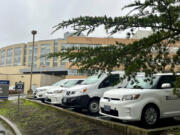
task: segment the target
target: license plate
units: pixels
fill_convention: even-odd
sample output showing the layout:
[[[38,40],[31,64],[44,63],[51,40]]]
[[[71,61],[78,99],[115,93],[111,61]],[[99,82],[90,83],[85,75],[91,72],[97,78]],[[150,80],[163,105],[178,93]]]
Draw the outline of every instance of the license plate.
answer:
[[[110,111],[111,107],[106,105],[104,105],[104,110],[108,112]]]
[[[67,102],[67,98],[64,97],[63,100],[63,102]]]

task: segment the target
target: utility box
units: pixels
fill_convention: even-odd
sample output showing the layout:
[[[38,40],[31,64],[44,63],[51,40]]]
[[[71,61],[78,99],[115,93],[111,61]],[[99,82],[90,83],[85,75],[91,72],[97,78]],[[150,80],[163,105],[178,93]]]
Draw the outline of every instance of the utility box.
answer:
[[[9,80],[0,80],[0,100],[3,100],[1,99],[6,100],[8,99],[9,89]]]

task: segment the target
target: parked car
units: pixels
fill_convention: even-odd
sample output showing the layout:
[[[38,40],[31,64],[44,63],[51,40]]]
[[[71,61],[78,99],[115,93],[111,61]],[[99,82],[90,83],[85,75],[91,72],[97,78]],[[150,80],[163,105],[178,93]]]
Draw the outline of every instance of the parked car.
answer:
[[[173,74],[169,73],[164,73],[160,74],[157,74],[153,76],[153,83],[148,82],[150,81],[145,81],[145,78],[146,79],[144,75],[137,75],[136,78],[137,82],[132,83],[130,80],[125,88],[117,89],[115,89],[105,92],[103,96],[100,101],[100,114],[114,118],[121,119],[119,120],[134,121],[142,121],[145,125],[150,126],[154,126],[158,121],[161,118],[173,117],[180,116],[180,97],[177,96],[173,94],[173,89],[176,77]],[[179,76],[180,74],[176,74]]]
[[[15,86],[10,86],[9,89],[9,94],[17,94],[17,91],[15,90]]]
[[[81,84],[84,80],[85,79],[70,79],[68,82],[63,85],[63,87],[52,88],[47,91],[45,95],[46,96],[45,101],[46,102],[52,104],[60,104],[58,105],[62,104],[62,99],[64,95],[69,88],[74,86],[77,85]]]
[[[61,80],[57,82],[50,86],[45,86],[37,88],[35,92],[34,93],[34,98],[35,98],[42,101],[43,102],[44,102],[45,96],[45,94],[48,89],[55,88],[62,86],[66,83],[67,83],[68,79],[64,79],[62,80]]]
[[[120,76],[123,75],[123,72],[112,72],[111,74],[105,73],[98,75],[99,74],[95,75],[89,77],[80,84],[82,85],[78,85],[68,89],[66,92],[66,93],[62,100],[62,104],[67,107],[83,109],[81,108],[86,108],[90,111],[89,112],[93,114],[98,113],[99,109],[99,103],[100,97],[102,97],[104,92],[114,88],[122,87],[122,84],[124,83],[120,83]]]

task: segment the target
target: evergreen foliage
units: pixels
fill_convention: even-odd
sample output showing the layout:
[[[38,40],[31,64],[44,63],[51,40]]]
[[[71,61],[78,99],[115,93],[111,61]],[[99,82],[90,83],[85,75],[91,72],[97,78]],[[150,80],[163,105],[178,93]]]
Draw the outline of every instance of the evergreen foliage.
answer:
[[[60,56],[64,59],[72,60],[72,65],[76,65],[80,67],[81,70],[85,70],[89,69],[94,70],[109,71],[109,72],[118,67],[123,66],[125,71],[126,75],[130,78],[134,77],[138,72],[145,72],[147,77],[151,77],[153,73],[162,72],[171,72],[176,73],[177,71],[175,69],[176,65],[180,63],[180,49],[174,54],[170,53],[169,48],[175,44],[180,44],[179,40],[180,38],[180,0],[137,0],[131,4],[124,7],[125,8],[130,8],[131,10],[126,16],[114,17],[115,18],[104,16],[100,17],[94,16],[96,17],[87,16],[75,18],[65,21],[60,23],[54,27],[54,32],[64,28],[71,27],[75,30],[75,34],[81,34],[81,32],[87,32],[87,35],[93,32],[98,27],[103,25],[108,35],[112,35],[118,32],[129,30],[127,34],[128,38],[132,37],[135,31],[139,28],[150,28],[153,30],[153,34],[145,38],[136,41],[127,45],[117,42],[116,45],[112,45],[104,47],[92,48],[81,48],[79,49],[75,48],[67,49],[67,51],[49,54],[48,58],[49,57],[53,57]]]

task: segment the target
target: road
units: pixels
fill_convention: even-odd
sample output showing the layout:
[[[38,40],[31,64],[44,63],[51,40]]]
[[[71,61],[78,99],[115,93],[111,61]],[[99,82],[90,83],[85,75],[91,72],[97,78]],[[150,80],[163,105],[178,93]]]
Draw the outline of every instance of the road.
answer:
[[[9,95],[8,100],[14,100],[18,99],[18,95]],[[25,98],[27,96],[25,94],[21,94],[20,97],[21,98]]]
[[[14,135],[8,130],[7,130],[0,122],[0,135]]]

